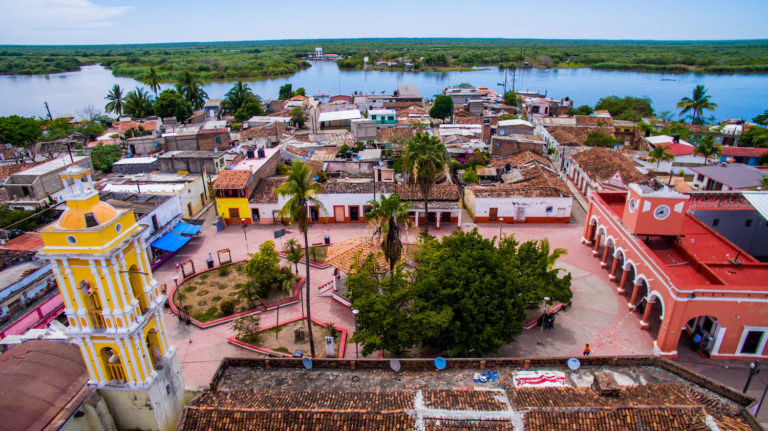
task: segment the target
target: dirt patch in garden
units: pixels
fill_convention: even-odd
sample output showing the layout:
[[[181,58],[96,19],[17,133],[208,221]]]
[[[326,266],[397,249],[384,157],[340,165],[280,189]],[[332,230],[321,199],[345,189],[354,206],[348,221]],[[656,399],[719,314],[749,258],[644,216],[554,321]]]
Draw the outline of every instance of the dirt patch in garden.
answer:
[[[307,334],[303,342],[297,343],[294,340],[294,330],[299,327],[306,327],[306,320],[302,319],[277,326],[260,332],[258,341],[254,343],[247,341],[248,343],[282,353],[292,354],[296,350],[303,350],[305,356],[310,356],[310,346]],[[316,358],[326,358],[324,337],[331,335],[330,327],[324,327],[313,322],[312,326],[315,345]],[[342,334],[339,329],[337,334],[334,338],[334,350],[337,357],[339,354],[340,343]],[[262,325],[270,323],[262,321]],[[279,332],[275,330],[279,328]]]
[[[250,309],[247,300],[238,296],[237,286],[246,283],[252,283],[245,272],[246,261],[228,265],[193,276],[182,283],[174,295],[174,304],[179,307],[178,293],[181,292],[184,306],[191,317],[201,322],[206,322]],[[271,304],[289,299],[293,295],[294,289],[289,293],[273,287],[266,298],[262,298],[265,304]],[[222,303],[232,301],[235,305],[232,313],[226,313],[222,311]]]

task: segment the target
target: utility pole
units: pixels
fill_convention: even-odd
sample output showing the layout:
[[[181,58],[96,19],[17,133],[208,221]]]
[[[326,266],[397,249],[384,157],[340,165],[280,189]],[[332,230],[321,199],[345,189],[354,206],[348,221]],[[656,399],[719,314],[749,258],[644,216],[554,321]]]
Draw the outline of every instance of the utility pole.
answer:
[[[50,121],[54,121],[53,120],[47,101],[44,101],[45,105],[48,115]]]

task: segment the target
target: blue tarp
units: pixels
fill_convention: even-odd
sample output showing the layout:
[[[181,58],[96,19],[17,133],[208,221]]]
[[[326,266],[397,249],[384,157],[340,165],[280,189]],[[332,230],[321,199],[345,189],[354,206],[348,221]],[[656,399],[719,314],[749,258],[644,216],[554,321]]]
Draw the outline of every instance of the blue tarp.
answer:
[[[196,235],[201,229],[203,225],[195,225],[187,223],[183,221],[181,221],[173,228],[172,232],[179,234],[190,235]]]
[[[174,252],[178,250],[188,242],[192,238],[173,233],[171,232],[166,234],[157,240],[150,244],[153,247],[171,252]]]

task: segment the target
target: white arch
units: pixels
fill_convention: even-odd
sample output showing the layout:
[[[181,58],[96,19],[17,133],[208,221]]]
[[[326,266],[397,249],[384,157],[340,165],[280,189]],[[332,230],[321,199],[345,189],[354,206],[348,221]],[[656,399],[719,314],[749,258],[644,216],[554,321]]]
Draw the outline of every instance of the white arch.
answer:
[[[664,301],[662,297],[658,291],[654,290],[648,294],[648,303],[650,304],[652,298],[656,298],[658,302],[659,302],[661,306],[661,310],[660,319],[663,319],[665,314],[665,310]]]
[[[615,247],[614,258],[618,258],[620,252],[622,259],[626,260],[626,254],[622,247]]]
[[[625,257],[625,261],[624,268],[622,268],[626,271],[629,271],[630,266],[631,267],[634,273],[637,274],[637,267],[635,263],[630,259],[626,259],[626,254]]]
[[[589,222],[589,226],[590,225],[596,226],[597,225],[599,221],[597,217],[593,215],[590,220]]]
[[[607,248],[609,245],[609,241],[611,244],[611,246],[616,247],[616,242],[613,236],[607,235],[606,234],[606,239],[604,243],[604,244]]]
[[[602,225],[598,225],[596,232],[596,235],[599,236],[607,236],[607,229]],[[601,232],[602,229],[602,234]]]
[[[636,285],[638,285],[638,281],[642,280],[644,281],[648,291],[650,291],[650,285],[647,278],[644,274],[637,274],[636,272],[634,283]]]

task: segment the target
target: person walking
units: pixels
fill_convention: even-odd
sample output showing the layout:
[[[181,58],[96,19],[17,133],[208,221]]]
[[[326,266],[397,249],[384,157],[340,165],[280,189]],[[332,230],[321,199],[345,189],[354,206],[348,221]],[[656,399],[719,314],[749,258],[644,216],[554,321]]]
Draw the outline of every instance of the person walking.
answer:
[[[583,355],[588,357],[589,356],[591,351],[590,346],[588,343],[585,346],[584,350]]]

